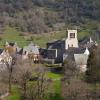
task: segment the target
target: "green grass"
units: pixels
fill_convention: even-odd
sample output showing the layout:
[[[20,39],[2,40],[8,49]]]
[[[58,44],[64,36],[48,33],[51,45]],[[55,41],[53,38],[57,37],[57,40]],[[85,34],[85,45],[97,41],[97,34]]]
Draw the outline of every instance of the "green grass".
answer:
[[[45,34],[40,35],[42,34],[38,35],[34,35],[32,36],[33,38],[33,42],[37,44],[41,47],[45,47],[47,42],[56,40],[65,38],[66,34],[65,31],[60,31],[62,32],[55,32],[51,34],[50,33],[48,34],[49,33]]]
[[[5,44],[6,41],[11,42],[17,42],[20,47],[27,45],[29,42],[25,40],[23,36],[20,36],[21,31],[20,33],[16,28],[6,27],[5,26],[4,34],[2,36],[2,41],[1,39],[0,44],[1,46]]]
[[[12,90],[12,94],[6,98],[8,99],[6,100],[20,100],[20,93],[19,89],[15,86],[13,86]]]
[[[49,72],[47,75],[49,78],[54,79],[59,79],[60,80],[62,76],[63,75],[59,74]]]
[[[61,80],[62,76],[61,74],[58,74],[50,72],[48,73],[47,74],[48,78],[51,78],[53,80],[53,84],[54,90],[56,94],[60,94],[61,88],[61,83],[60,78]]]
[[[17,42],[20,47],[22,47],[29,44],[31,41],[27,41],[27,39],[26,39],[22,36],[20,36],[20,33],[22,33],[15,28],[7,27],[5,27],[4,34],[1,36],[2,40],[0,40],[0,47],[2,47],[5,43],[6,41],[11,42]],[[60,39],[67,38],[66,35],[67,34],[65,30],[61,31],[60,31],[52,33],[49,33],[45,34],[47,33],[40,35],[42,34],[34,35],[29,36],[29,40],[32,36],[32,40],[33,42],[41,47],[46,47],[46,43],[50,41],[59,40]],[[84,30],[80,30],[82,31],[78,32],[78,38],[81,39],[86,36],[90,36],[91,30],[90,29],[86,29]],[[98,41],[99,42],[100,44],[100,41]],[[88,24],[87,26],[89,26]]]
[[[56,80],[55,82],[54,80],[54,90],[56,94],[60,94],[61,90],[61,84],[60,80]]]
[[[4,34],[2,36],[2,40],[0,40],[0,44],[1,46],[5,44],[6,41],[11,42],[17,42],[20,47],[22,47],[29,44],[30,41],[28,41],[22,36],[20,36],[20,33],[22,33],[15,28],[7,27],[5,27],[4,32]],[[62,32],[55,32],[51,34],[46,33],[48,34],[32,35],[28,37],[31,38],[32,37],[33,38],[33,42],[41,47],[46,47],[46,43],[49,41],[60,39],[64,38],[65,36],[65,31],[60,31]]]
[[[85,37],[89,37],[90,35],[90,31],[88,30],[83,30],[78,33],[78,38],[81,39]]]
[[[22,35],[21,37],[20,34],[22,32],[20,32],[14,28],[7,27],[4,32],[3,39],[5,41],[17,42],[19,46],[23,46],[27,44],[28,44],[28,40],[27,42]]]

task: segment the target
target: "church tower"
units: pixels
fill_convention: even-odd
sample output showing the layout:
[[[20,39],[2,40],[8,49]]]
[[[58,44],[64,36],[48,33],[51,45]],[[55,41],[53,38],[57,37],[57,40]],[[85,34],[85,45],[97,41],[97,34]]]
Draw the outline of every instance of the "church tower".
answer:
[[[65,48],[66,50],[70,47],[78,48],[79,47],[78,44],[77,34],[77,30],[68,30],[68,37],[65,41]]]

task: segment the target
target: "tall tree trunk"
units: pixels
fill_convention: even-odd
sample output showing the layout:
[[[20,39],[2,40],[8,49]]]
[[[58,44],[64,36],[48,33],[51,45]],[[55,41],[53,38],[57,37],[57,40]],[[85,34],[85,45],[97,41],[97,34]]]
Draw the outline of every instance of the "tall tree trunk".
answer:
[[[27,81],[25,79],[25,82],[23,84],[23,92],[24,100],[26,100],[27,94],[26,95],[27,87]]]
[[[12,85],[11,80],[12,76],[12,72],[9,72],[9,93],[11,93]]]

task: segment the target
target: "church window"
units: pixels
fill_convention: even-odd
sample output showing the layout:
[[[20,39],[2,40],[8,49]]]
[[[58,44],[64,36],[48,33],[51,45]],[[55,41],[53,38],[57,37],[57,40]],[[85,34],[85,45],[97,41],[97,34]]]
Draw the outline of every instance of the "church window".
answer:
[[[70,38],[75,38],[75,33],[70,33]]]

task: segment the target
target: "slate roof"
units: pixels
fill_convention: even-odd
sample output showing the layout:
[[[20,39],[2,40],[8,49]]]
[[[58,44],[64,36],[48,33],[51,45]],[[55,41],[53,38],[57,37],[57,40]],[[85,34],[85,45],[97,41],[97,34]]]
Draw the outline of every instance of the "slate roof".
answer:
[[[23,50],[23,52],[26,51],[30,53],[39,54],[39,50],[38,46],[37,46],[32,43],[30,44],[29,45],[24,47]]]
[[[44,49],[40,48],[39,50],[40,54],[43,58],[47,58],[47,49]]]
[[[65,51],[64,55],[67,55],[67,58],[70,59],[74,60],[74,54],[83,54],[84,53],[86,48],[69,48],[69,49]]]
[[[23,53],[23,48],[21,48],[21,49],[17,51],[17,55],[18,54],[22,55]]]
[[[48,42],[47,44],[47,48],[50,49],[65,49],[65,40],[56,40],[58,41]]]

